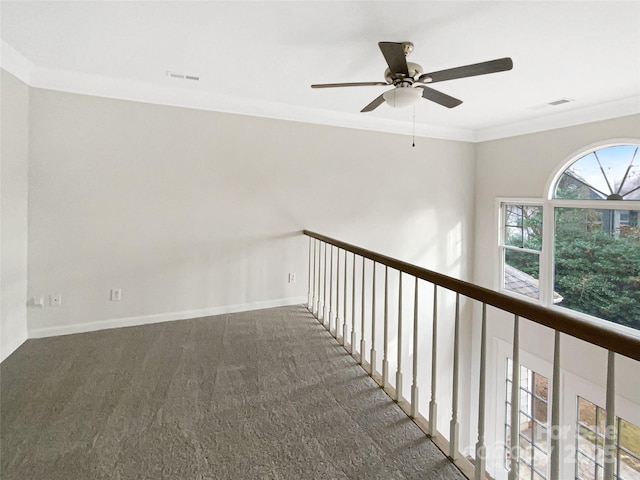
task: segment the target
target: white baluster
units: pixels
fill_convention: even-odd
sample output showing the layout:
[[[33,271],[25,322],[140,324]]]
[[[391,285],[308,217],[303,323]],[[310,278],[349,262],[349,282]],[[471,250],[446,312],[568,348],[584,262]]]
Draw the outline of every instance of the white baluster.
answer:
[[[311,307],[312,314],[317,317],[316,304],[316,254],[317,240],[313,238],[313,295],[313,299]]]
[[[318,241],[318,288],[316,311],[316,317],[321,323],[321,290],[322,260],[322,242]]]
[[[432,360],[431,383],[431,397],[429,405],[429,430],[428,432],[431,437],[435,437],[437,430],[437,403],[436,398],[437,376],[437,340],[438,336],[437,329],[437,285],[434,284],[433,301],[433,311],[432,334]]]
[[[312,277],[312,242],[313,238],[309,237],[309,243],[308,266],[308,290],[307,309],[311,311],[313,303],[311,291]]]
[[[607,379],[606,384],[606,420],[604,450],[604,473],[603,480],[613,480],[616,461],[616,447],[615,442],[616,436],[615,413],[615,352],[610,350],[608,354]]]
[[[403,380],[402,371],[402,301],[402,271],[399,272],[398,316],[398,321],[397,336],[398,340],[397,345],[397,359],[396,382],[396,397],[395,399],[398,403],[402,397]]]
[[[376,298],[376,263],[374,260],[373,264],[372,283],[372,305],[371,322],[372,326],[371,331],[371,339],[370,360],[371,370],[370,372],[373,377],[375,371],[376,359],[376,348],[375,350],[376,332],[375,306]]]
[[[554,338],[554,352],[553,367],[552,390],[551,417],[551,427],[548,431],[550,432],[550,457],[550,480],[561,480],[560,471],[561,448],[560,441],[561,440],[560,417],[560,332],[556,330]]]
[[[338,247],[337,251],[336,268],[336,289],[335,287],[336,295],[336,300],[335,323],[335,333],[334,337],[339,340],[340,336],[339,334],[340,320],[339,314],[340,314],[340,261],[340,250]]]
[[[385,264],[385,273],[384,296],[384,315],[383,338],[383,351],[382,374],[382,387],[386,388],[388,381],[389,368],[388,357],[388,268]]]
[[[418,410],[419,392],[417,382],[418,360],[418,282],[418,277],[415,277],[414,304],[414,314],[413,337],[413,363],[411,395],[411,417],[415,418],[418,414]]]
[[[344,347],[347,341],[346,339],[347,331],[347,257],[348,255],[345,249],[344,268],[344,291],[343,296],[344,302],[343,309],[343,329],[342,344]]]
[[[479,386],[478,421],[478,440],[475,449],[475,480],[481,480],[485,478],[486,452],[486,447],[484,443],[485,429],[485,408],[486,386],[486,304],[483,304],[482,311],[482,320],[480,360]]]
[[[520,459],[519,444],[520,423],[519,419],[520,403],[520,376],[519,343],[519,316],[514,316],[513,341],[511,383],[511,398],[510,396],[511,408],[510,425],[511,425],[510,448],[510,468],[508,480],[519,480],[519,457]]]
[[[366,259],[362,256],[362,268],[361,301],[361,320],[360,343],[360,354],[359,363],[363,366],[365,359],[366,343],[364,338],[365,332],[365,273]]]
[[[356,331],[355,327],[356,323],[355,310],[355,298],[356,276],[356,257],[355,252],[353,256],[352,277],[352,315],[351,338],[350,353],[355,359],[356,347],[355,349],[356,339]]]
[[[455,315],[454,332],[453,372],[452,399],[452,417],[450,423],[449,456],[452,460],[456,460],[459,455],[459,434],[458,411],[459,368],[459,341],[460,319],[460,294],[456,293]]]
[[[329,315],[327,329],[331,334],[331,328],[333,320],[333,262],[333,254],[334,248],[332,244],[330,247],[330,266],[329,289]]]
[[[328,296],[327,287],[327,250],[329,244],[325,243],[324,260],[324,284],[323,295],[324,299],[323,301],[322,318],[322,322],[326,329],[327,307],[327,294]]]

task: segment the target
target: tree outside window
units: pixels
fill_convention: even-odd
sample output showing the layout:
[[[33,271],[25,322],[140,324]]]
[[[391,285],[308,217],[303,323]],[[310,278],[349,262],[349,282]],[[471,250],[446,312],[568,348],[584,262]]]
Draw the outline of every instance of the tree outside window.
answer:
[[[544,204],[553,219],[553,231],[543,233],[543,201],[536,205],[502,203],[502,289],[540,300],[538,286],[549,290],[549,301],[578,312],[640,330],[640,158],[638,145],[617,145],[588,152],[570,164],[559,176],[553,188],[553,199]],[[553,252],[543,252],[544,233],[553,235]],[[541,272],[547,267],[550,281],[540,286]]]

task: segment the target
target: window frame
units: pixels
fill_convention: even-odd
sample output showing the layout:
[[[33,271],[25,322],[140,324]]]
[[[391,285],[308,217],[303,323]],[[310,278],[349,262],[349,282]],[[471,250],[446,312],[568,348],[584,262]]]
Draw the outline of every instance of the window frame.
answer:
[[[557,199],[553,198],[556,185],[564,172],[568,168],[576,161],[586,155],[605,148],[622,145],[640,145],[640,139],[628,138],[621,138],[608,140],[591,144],[577,150],[567,157],[556,167],[545,186],[544,194],[541,198],[529,197],[497,197],[495,203],[495,222],[494,229],[498,234],[495,251],[495,258],[494,265],[498,265],[494,275],[494,289],[509,296],[541,305],[562,312],[568,312],[584,320],[602,325],[605,321],[607,326],[615,330],[640,336],[639,330],[609,321],[553,303],[553,290],[555,274],[555,214],[557,208],[568,208],[609,210],[632,210],[640,212],[640,200],[595,200]],[[503,284],[504,276],[504,204],[515,205],[522,205],[541,206],[543,219],[542,224],[543,232],[542,247],[539,253],[540,268],[539,289],[539,299],[531,298],[505,289]]]
[[[540,442],[536,440],[535,434],[530,438],[523,434],[519,427],[517,432],[518,436],[518,443],[522,449],[522,437],[530,446],[533,459],[527,459],[522,456],[522,450],[520,453],[519,463],[523,464],[530,472],[529,476],[533,479],[536,474],[545,480],[549,479],[550,451],[550,445],[549,426],[551,423],[550,394],[552,386],[549,380],[548,376],[542,374],[520,362],[520,377],[522,380],[522,369],[527,370],[531,375],[531,383],[535,383],[535,376],[543,377],[547,382],[548,388],[546,400],[536,394],[535,387],[531,387],[523,388],[521,379],[519,390],[520,398],[525,394],[531,402],[531,409],[535,409],[534,404],[536,400],[540,401],[546,405],[546,420],[544,426],[535,416],[535,412],[530,414],[522,410],[522,405],[521,403],[518,415],[519,420],[523,414],[532,424],[532,433],[539,426],[547,430],[546,445],[546,450],[543,450]],[[510,447],[506,442],[506,432],[509,427],[511,436],[515,433],[512,425],[510,425],[511,418],[508,414],[510,409],[513,408],[509,394],[508,384],[511,384],[511,389],[515,388],[510,377],[511,373],[510,368],[514,363],[509,355],[504,363],[506,368],[504,379],[505,393],[504,410],[505,414],[504,423],[504,434],[505,450]],[[540,470],[536,465],[535,458],[535,450],[542,453],[546,459],[546,467],[544,472]],[[503,463],[504,469],[508,471],[507,464],[507,455],[504,453]],[[522,469],[518,475],[522,477]]]
[[[494,279],[494,283],[495,289],[507,295],[533,303],[545,305],[546,289],[546,278],[547,272],[544,271],[543,265],[546,260],[546,250],[544,242],[545,234],[546,233],[544,200],[540,198],[512,197],[497,197],[496,202],[498,237],[497,246],[497,257],[498,269]],[[543,243],[540,251],[505,245],[505,205],[526,206],[536,206],[542,208],[543,222]],[[539,298],[537,299],[508,290],[504,288],[505,250],[519,251],[538,255],[539,259]]]

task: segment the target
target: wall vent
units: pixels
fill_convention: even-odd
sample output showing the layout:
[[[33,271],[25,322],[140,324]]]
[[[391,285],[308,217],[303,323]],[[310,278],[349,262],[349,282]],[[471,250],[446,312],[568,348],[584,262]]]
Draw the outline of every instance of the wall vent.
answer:
[[[571,102],[574,100],[567,98],[562,98],[548,103],[548,105],[555,106],[561,105],[567,103]]]
[[[167,70],[166,75],[171,78],[182,79],[183,79],[195,81],[199,81],[199,77],[194,75],[190,75],[179,73],[168,71]]]

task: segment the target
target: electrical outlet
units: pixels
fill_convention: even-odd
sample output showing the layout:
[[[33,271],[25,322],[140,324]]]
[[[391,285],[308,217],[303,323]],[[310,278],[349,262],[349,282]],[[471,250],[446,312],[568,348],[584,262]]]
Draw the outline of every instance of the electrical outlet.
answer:
[[[57,307],[62,305],[62,298],[61,294],[51,294],[50,297],[50,305],[53,307]]]
[[[111,292],[111,301],[120,301],[122,297],[122,289],[118,288],[119,289],[112,289]]]
[[[291,283],[296,283],[296,274],[294,273],[289,273],[288,278],[288,282]]]

